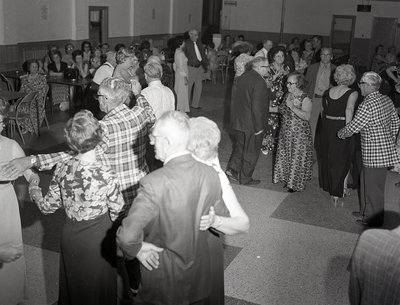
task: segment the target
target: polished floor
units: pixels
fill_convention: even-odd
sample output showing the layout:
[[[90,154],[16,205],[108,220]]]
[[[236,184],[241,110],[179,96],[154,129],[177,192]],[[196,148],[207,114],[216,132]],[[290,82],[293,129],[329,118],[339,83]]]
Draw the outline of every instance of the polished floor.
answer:
[[[225,238],[225,284],[226,304],[308,305],[312,304],[331,305],[348,305],[347,289],[349,276],[347,267],[357,239],[363,228],[356,224],[350,213],[358,208],[357,191],[352,191],[349,197],[344,198],[343,205],[334,206],[331,202],[329,196],[318,188],[317,169],[315,164],[313,178],[303,193],[288,194],[280,184],[273,184],[271,175],[272,161],[270,156],[261,155],[253,178],[262,180],[260,185],[252,187],[233,184],[234,189],[239,199],[250,218],[251,226],[249,234]],[[15,185],[20,201],[20,207],[26,256],[29,297],[27,304],[32,305],[55,304],[57,300],[59,245],[60,232],[64,219],[63,210],[51,215],[43,216],[28,199],[26,183],[20,178]],[[191,111],[191,116],[206,116],[216,121],[222,130],[222,139],[220,147],[220,156],[222,167],[226,166],[231,150],[231,142],[226,130],[231,90],[229,85],[219,83],[213,84],[208,81],[204,85],[201,103],[202,109]],[[42,127],[40,137],[26,135],[26,145],[22,145],[27,154],[58,151],[66,149],[62,134],[63,125],[69,117],[68,113],[57,111],[49,115],[50,129]],[[393,185],[400,180],[398,174],[388,173],[386,192],[386,212],[385,228],[392,228],[400,224],[399,207],[400,190]],[[52,172],[41,173],[43,187],[48,183]]]

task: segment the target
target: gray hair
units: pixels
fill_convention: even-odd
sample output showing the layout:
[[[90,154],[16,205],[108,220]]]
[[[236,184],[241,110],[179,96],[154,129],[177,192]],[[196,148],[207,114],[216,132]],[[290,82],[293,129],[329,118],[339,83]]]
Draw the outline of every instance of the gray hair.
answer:
[[[117,77],[108,77],[102,81],[100,85],[99,90],[106,92],[109,99],[114,106],[118,106],[123,103],[127,101],[131,94],[131,88],[129,84],[122,79]]]
[[[187,146],[189,140],[190,126],[189,122],[189,118],[186,114],[179,111],[168,111],[163,113],[157,121],[156,120],[155,128],[160,128],[161,132],[175,145],[183,145]],[[159,127],[161,124],[162,128]]]
[[[374,89],[379,89],[382,81],[382,78],[377,73],[372,71],[369,71],[364,73],[361,79],[368,83],[370,86],[376,88]]]
[[[198,117],[194,118],[190,118],[189,122],[190,124],[190,137],[189,142],[188,149],[194,156],[203,161],[210,161],[216,158],[218,154],[218,145],[221,139],[221,133],[216,123],[213,121],[205,117]]]
[[[147,77],[151,78],[152,79],[161,79],[163,70],[161,64],[154,62],[148,62],[144,67],[144,71]]]
[[[335,69],[334,75],[334,79],[337,83],[339,85],[344,85],[349,86],[353,84],[356,78],[356,74],[353,66],[349,64],[343,64],[339,66]]]

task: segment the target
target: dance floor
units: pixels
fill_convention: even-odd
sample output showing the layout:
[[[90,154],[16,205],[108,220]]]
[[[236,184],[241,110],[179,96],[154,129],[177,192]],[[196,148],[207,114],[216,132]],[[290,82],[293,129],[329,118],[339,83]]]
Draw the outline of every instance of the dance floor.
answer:
[[[349,275],[347,269],[351,255],[358,237],[363,229],[354,222],[351,212],[358,209],[357,191],[352,191],[350,196],[345,198],[343,206],[334,207],[328,195],[319,189],[316,164],[314,170],[313,178],[303,193],[288,194],[281,184],[272,184],[272,161],[270,156],[261,155],[253,178],[261,179],[261,183],[255,187],[233,184],[234,189],[239,199],[250,218],[251,226],[249,234],[225,237],[225,284],[226,304],[294,305],[305,304],[344,305],[348,304],[347,290]],[[55,304],[57,300],[59,246],[60,232],[65,217],[63,210],[48,216],[41,215],[35,206],[28,199],[26,182],[19,178],[15,186],[19,198],[26,258],[29,296],[28,305],[40,305]],[[206,116],[216,121],[223,132],[220,148],[221,165],[225,167],[231,152],[231,142],[226,130],[230,99],[230,85],[212,84],[208,81],[204,86],[201,105],[202,109],[192,111],[191,116]],[[41,137],[27,136],[26,143],[23,147],[27,154],[56,151],[67,149],[61,133],[69,114],[55,111],[53,115],[49,115],[50,131],[43,127]],[[399,209],[400,190],[393,185],[400,180],[397,174],[389,173],[387,181],[385,227],[392,228],[400,224]],[[43,172],[41,176],[43,185],[48,184],[52,172]]]

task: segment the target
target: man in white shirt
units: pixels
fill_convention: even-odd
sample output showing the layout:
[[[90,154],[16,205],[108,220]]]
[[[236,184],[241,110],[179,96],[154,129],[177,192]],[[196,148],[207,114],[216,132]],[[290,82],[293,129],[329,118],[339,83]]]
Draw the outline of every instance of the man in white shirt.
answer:
[[[97,96],[97,92],[102,81],[108,77],[112,77],[116,63],[116,52],[112,51],[107,52],[106,62],[97,69],[91,82],[84,108],[85,108],[91,111],[97,119],[101,119],[106,114],[100,110],[99,106],[99,102],[96,97]]]
[[[175,98],[174,94],[171,89],[165,86],[161,83],[162,71],[162,67],[159,63],[155,62],[149,62],[144,66],[145,78],[148,84],[148,87],[142,90],[141,93],[146,99],[153,109],[156,119],[159,119],[164,112],[175,110]],[[148,143],[146,150],[146,160],[149,167],[150,171],[152,171],[162,166],[162,163],[155,159],[154,151],[154,147]]]
[[[106,62],[96,70],[96,71],[93,78],[93,82],[98,85],[100,85],[103,80],[108,77],[112,77],[114,69],[116,65],[116,53],[113,51],[108,51],[107,54]]]
[[[263,48],[258,51],[255,55],[254,57],[263,57],[268,59],[268,54],[269,50],[273,47],[273,42],[270,40],[264,40],[263,43]]]

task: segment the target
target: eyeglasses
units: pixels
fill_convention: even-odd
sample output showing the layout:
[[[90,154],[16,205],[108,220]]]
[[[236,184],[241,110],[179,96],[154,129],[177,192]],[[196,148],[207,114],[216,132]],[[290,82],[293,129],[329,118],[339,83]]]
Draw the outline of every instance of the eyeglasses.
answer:
[[[297,83],[298,82],[293,83],[288,81],[287,84],[288,85],[296,85]]]
[[[369,83],[363,81],[359,81],[361,82],[358,82],[359,87],[360,86],[364,84],[369,85]]]
[[[333,54],[329,53],[327,54],[321,54],[321,56],[331,56]]]

